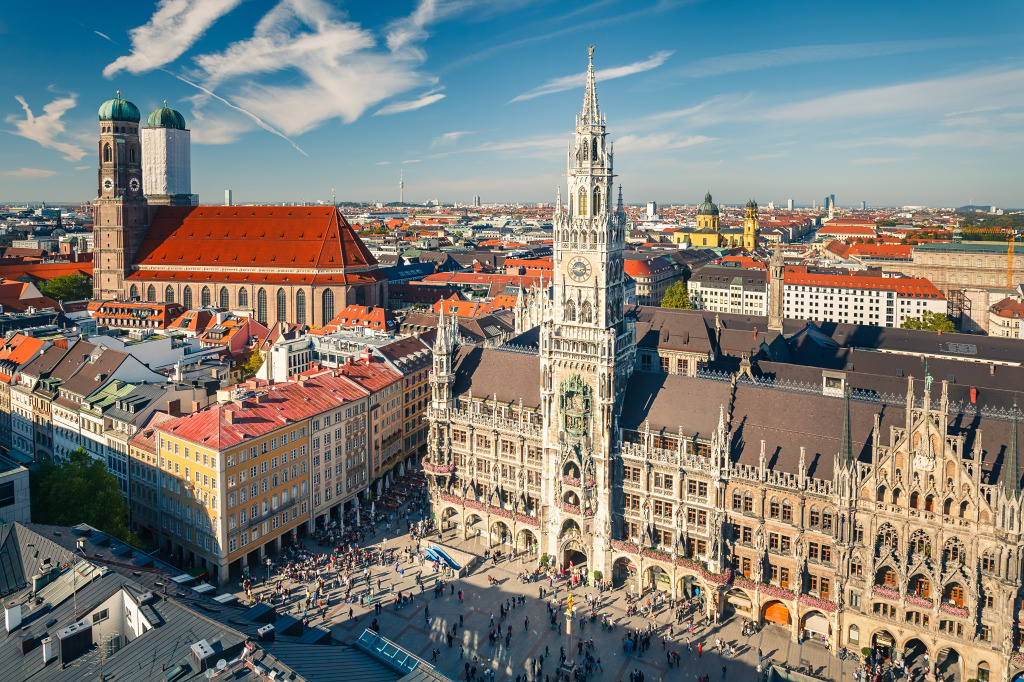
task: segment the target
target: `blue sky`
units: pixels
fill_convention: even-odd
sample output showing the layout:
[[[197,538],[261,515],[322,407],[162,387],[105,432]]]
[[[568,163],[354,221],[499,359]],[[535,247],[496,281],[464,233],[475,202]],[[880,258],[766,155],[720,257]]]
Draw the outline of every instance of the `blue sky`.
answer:
[[[399,171],[404,170],[407,200],[514,202],[553,201],[582,94],[587,45],[594,44],[599,100],[615,145],[615,165],[627,202],[696,203],[707,189],[723,202],[796,200],[801,205],[834,192],[839,203],[1023,206],[1024,136],[1024,2],[765,2],[641,0],[592,0],[580,3],[521,0],[396,0],[340,3],[323,0],[165,0],[155,3],[57,2],[9,4],[0,21],[0,201],[90,199],[96,193],[96,108],[118,88],[146,114],[166,99],[185,116],[192,133],[192,186],[204,202],[219,203],[230,187],[238,203],[330,199],[332,187],[340,200],[396,200]]]

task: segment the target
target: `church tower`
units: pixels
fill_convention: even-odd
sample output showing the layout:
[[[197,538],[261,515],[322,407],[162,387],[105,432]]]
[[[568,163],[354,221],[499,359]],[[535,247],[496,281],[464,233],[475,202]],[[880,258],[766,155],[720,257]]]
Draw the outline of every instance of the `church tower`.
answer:
[[[142,157],[139,131],[140,113],[135,105],[121,97],[118,91],[118,96],[103,103],[98,113],[100,127],[98,185],[98,192],[94,204],[94,296],[101,300],[125,299],[124,281],[148,224],[148,212],[142,186]]]
[[[748,252],[753,252],[757,245],[757,241],[759,228],[758,211],[758,206],[755,200],[752,198],[746,203],[745,212],[743,238],[743,248]]]
[[[168,107],[165,100],[164,106],[153,111],[149,116],[141,132],[143,159],[143,191],[149,205],[192,206],[195,202],[191,190],[190,153],[190,132],[182,115],[177,111]]]
[[[554,215],[554,273],[551,305],[545,308],[540,331],[541,395],[544,426],[545,488],[542,495],[546,508],[542,551],[552,556],[558,565],[587,563],[587,569],[610,573],[611,503],[616,405],[620,402],[635,361],[635,322],[624,314],[624,258],[625,216],[620,198],[613,208],[613,150],[607,139],[605,120],[598,110],[592,46],[583,105],[568,152],[567,201],[563,204],[560,190]]]

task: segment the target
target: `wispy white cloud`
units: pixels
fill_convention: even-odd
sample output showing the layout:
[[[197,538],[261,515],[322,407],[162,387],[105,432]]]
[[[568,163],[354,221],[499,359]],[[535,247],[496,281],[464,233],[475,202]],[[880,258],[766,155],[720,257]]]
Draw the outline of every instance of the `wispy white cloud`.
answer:
[[[1,172],[5,176],[26,179],[34,179],[51,177],[57,173],[56,171],[44,169],[26,167],[16,170],[10,170]]]
[[[83,148],[58,139],[65,132],[66,124],[62,119],[65,113],[77,105],[77,95],[73,93],[60,97],[45,105],[41,115],[35,115],[25,99],[18,94],[15,98],[23,109],[25,117],[21,118],[13,114],[6,117],[5,122],[14,124],[16,130],[7,132],[34,141],[46,148],[53,149],[63,154],[67,161],[79,161],[87,154]]]
[[[393,102],[376,111],[374,115],[389,115],[407,112],[419,109],[445,98],[445,94],[437,92],[428,93],[414,100]]]
[[[382,166],[390,165],[392,163],[389,161],[379,161],[373,165]]]
[[[496,153],[502,156],[552,159],[552,155],[556,155],[560,152],[565,153],[567,149],[567,138],[563,135],[542,135],[505,141],[490,141],[471,147],[432,154],[429,158],[439,158],[453,155],[479,153]]]
[[[239,5],[242,0],[161,0],[149,22],[129,31],[132,45],[131,54],[119,57],[104,69],[104,76],[110,78],[122,71],[137,74],[144,73],[171,63],[183,54],[218,20]]]
[[[964,46],[979,42],[975,39],[939,39],[840,44],[807,45],[731,54],[705,58],[684,66],[675,72],[681,76],[696,78],[716,76],[725,74],[770,68],[851,59],[860,59],[918,52]]]
[[[410,164],[419,163],[423,160],[419,159],[406,159],[408,160],[404,160],[400,163],[405,164]]]
[[[674,133],[668,132],[645,135],[626,134],[615,142],[615,152],[627,151],[631,153],[640,152],[653,152],[679,149],[713,141],[717,138],[700,135],[694,135],[681,137]]]
[[[620,66],[597,70],[594,74],[598,81],[602,82],[652,70],[662,65],[675,52],[667,50],[661,50],[647,59]],[[510,101],[510,103],[528,100],[545,95],[585,86],[587,73],[583,72],[576,74],[552,79],[541,85],[517,96]]]
[[[865,157],[863,158],[859,158],[851,159],[850,163],[861,166],[866,165],[871,165],[902,162],[908,159],[901,157]]]
[[[118,43],[108,36],[108,35],[96,30],[92,31],[97,35],[112,43],[116,45],[118,45]]]
[[[86,165],[82,166],[75,166],[74,169],[76,171],[90,170],[96,168],[93,166],[89,165]]]
[[[431,145],[433,147],[443,146],[454,143],[466,135],[471,134],[472,131],[452,131],[443,134],[433,139]]]

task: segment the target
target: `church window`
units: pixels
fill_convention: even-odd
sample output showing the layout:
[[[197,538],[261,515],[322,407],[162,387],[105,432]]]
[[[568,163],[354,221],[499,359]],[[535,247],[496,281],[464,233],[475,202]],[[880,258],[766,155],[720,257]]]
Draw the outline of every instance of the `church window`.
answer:
[[[581,307],[580,321],[584,323],[589,323],[593,322],[593,314],[592,307],[589,301],[584,301]]]
[[[219,306],[223,308],[227,308],[230,306],[229,297],[229,290],[225,287],[221,287],[219,294]]]
[[[576,308],[575,304],[572,300],[568,300],[565,305],[565,320],[571,322],[576,321]]]
[[[137,286],[133,284],[130,289],[129,295],[131,299],[139,299],[139,290]]]
[[[186,286],[183,291],[182,303],[186,309],[192,309],[193,305],[193,301],[191,288],[188,286]]]
[[[247,307],[249,302],[248,301],[248,293],[246,289],[243,288],[238,291],[238,303],[239,307]]]
[[[602,206],[602,200],[601,202],[602,195],[600,187],[595,187],[593,193],[593,210],[594,214],[600,213]]]
[[[129,161],[133,163],[135,162],[135,150],[132,146],[129,150]]]
[[[165,303],[174,303],[175,297],[174,290],[172,286],[168,285],[165,290]]]
[[[296,295],[296,310],[295,319],[297,323],[304,324],[306,320],[306,297],[304,291],[299,290]]]
[[[110,143],[104,145],[103,152],[103,162],[110,162],[112,159],[112,151]]]
[[[257,320],[263,324],[267,324],[267,295],[264,288],[260,288],[257,293]]]
[[[278,288],[276,296],[276,321],[281,322],[286,321],[287,317],[286,312],[287,297],[283,288]]]
[[[582,153],[582,161],[589,161],[589,141],[585,139],[583,142]]]
[[[147,289],[147,302],[156,302],[156,291],[154,285],[149,285]]]
[[[325,289],[322,295],[322,314],[323,324],[328,324],[334,316],[334,295],[332,289]]]
[[[201,291],[201,307],[207,307],[211,305],[211,292],[208,286],[204,286]]]
[[[587,214],[588,193],[586,187],[580,187],[578,194],[578,214],[582,216],[588,215]]]

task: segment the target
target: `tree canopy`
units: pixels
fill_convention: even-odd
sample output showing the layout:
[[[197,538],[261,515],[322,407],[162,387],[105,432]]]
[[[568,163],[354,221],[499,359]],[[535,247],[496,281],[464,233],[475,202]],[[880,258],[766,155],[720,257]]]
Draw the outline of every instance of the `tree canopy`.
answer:
[[[240,366],[242,376],[242,380],[246,380],[254,378],[262,365],[264,360],[263,355],[258,349],[254,349]]]
[[[946,332],[956,332],[955,324],[944,314],[924,311],[922,317],[907,317],[903,323],[901,328],[908,329],[916,329]]]
[[[53,525],[68,526],[85,523],[123,541],[136,546],[141,546],[140,540],[130,531],[126,501],[120,490],[116,477],[108,471],[104,463],[91,457],[80,447],[69,454],[68,461],[57,463],[45,460],[30,470],[31,506],[31,515],[34,522]]]
[[[663,298],[660,304],[661,307],[670,308],[684,308],[688,309],[692,308],[686,285],[679,279],[667,289]]]
[[[80,273],[55,277],[41,284],[40,291],[46,296],[59,301],[78,300],[91,298],[93,289],[92,279]]]

